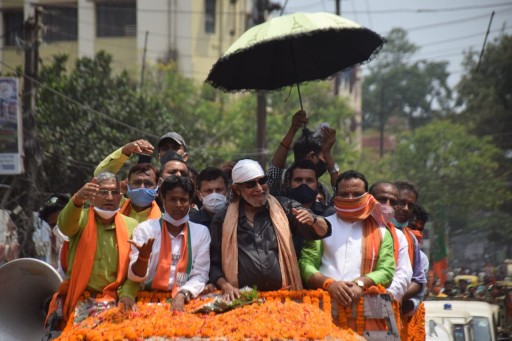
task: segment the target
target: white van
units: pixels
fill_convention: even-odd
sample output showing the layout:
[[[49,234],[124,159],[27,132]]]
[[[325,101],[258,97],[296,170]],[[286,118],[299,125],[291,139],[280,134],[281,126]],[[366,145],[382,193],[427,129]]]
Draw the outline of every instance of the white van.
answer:
[[[497,341],[497,330],[499,315],[499,307],[486,302],[476,301],[438,300],[440,301],[425,301],[425,318],[426,340],[472,341]]]

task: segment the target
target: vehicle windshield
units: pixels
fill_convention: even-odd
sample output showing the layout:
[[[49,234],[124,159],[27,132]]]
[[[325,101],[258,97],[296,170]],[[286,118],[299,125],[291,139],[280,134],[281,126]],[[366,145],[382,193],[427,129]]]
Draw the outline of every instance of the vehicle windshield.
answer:
[[[475,340],[490,341],[491,341],[491,333],[490,326],[488,318],[484,317],[473,317],[472,322]]]
[[[466,339],[465,331],[464,329],[464,325],[459,324],[455,324],[454,326],[453,324],[453,335],[454,341],[465,341]]]

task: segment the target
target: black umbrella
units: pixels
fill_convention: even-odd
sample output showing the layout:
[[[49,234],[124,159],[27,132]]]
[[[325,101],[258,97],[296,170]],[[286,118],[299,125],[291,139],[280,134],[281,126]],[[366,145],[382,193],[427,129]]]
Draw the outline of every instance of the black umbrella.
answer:
[[[328,78],[334,74],[356,64],[367,61],[384,44],[384,39],[376,33],[354,22],[334,14],[322,13],[297,13],[274,18],[248,30],[237,40],[213,66],[206,80],[213,86],[230,92],[248,90],[273,90],[296,84],[300,93],[299,83],[303,82]]]

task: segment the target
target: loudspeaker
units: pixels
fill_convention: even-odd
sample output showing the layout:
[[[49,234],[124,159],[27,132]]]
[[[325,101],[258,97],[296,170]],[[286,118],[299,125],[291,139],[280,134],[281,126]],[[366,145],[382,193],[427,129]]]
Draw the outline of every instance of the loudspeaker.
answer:
[[[21,258],[8,262],[0,267],[0,340],[5,341],[17,340],[22,341],[41,340],[44,329],[44,322],[46,317],[48,305],[53,294],[57,291],[62,280],[57,271],[48,264],[40,260],[31,258]]]

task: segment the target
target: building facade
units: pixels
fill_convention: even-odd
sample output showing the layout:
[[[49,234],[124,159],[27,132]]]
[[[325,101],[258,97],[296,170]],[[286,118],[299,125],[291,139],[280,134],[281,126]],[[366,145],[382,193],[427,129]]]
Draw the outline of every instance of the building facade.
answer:
[[[174,61],[180,73],[201,82],[205,79],[211,67],[227,48],[246,30],[252,12],[252,0],[54,0],[0,0],[0,58],[3,62],[0,66],[1,73],[7,73],[18,67],[23,65],[23,51],[25,43],[23,39],[23,23],[29,16],[33,16],[35,6],[39,6],[43,9],[40,57],[43,63],[50,63],[53,56],[57,54],[68,54],[71,67],[75,59],[81,57],[93,57],[99,50],[104,50],[113,56],[113,67],[115,71],[127,69],[133,76],[139,74],[143,64],[150,65],[159,62]]]

